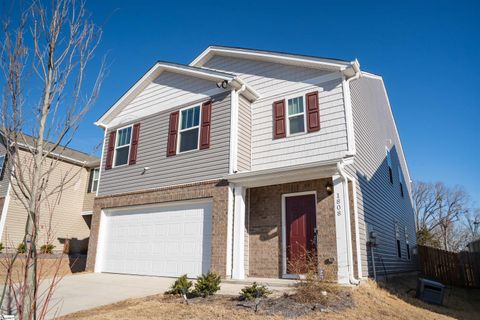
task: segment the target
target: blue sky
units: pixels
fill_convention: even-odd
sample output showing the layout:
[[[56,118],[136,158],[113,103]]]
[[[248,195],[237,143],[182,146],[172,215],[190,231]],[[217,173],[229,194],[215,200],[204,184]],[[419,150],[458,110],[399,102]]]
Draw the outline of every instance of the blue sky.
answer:
[[[384,78],[413,179],[427,181],[443,181],[451,185],[459,184],[464,185],[480,207],[480,105],[480,91],[478,81],[480,50],[480,6],[478,1],[397,1],[314,1],[310,2],[298,1],[200,1],[196,2],[178,1],[86,1],[95,22],[103,26],[104,34],[103,41],[97,52],[98,56],[107,54],[110,67],[98,102],[87,118],[72,146],[88,152],[101,141],[102,131],[91,124],[158,59],[187,64],[210,44],[237,46],[346,59],[359,58],[362,69],[381,74]]]

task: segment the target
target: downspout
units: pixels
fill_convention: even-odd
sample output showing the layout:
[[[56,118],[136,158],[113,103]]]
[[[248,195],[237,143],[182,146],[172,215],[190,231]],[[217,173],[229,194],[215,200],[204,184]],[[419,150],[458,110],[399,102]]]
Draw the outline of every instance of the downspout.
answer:
[[[344,204],[346,231],[346,236],[347,258],[347,266],[349,273],[349,282],[354,285],[359,285],[360,281],[354,277],[353,249],[352,248],[351,224],[350,219],[350,205],[348,189],[348,178],[344,170],[344,160],[337,163],[337,170],[341,177],[343,181]]]

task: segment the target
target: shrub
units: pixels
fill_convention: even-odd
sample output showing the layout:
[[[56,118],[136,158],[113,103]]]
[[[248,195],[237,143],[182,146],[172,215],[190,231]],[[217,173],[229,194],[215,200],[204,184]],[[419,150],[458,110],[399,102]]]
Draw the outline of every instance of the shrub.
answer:
[[[55,247],[53,244],[46,244],[41,246],[40,251],[43,254],[52,254]]]
[[[192,286],[192,282],[187,279],[187,275],[185,274],[178,278],[177,278],[168,291],[164,292],[167,294],[179,295],[184,294],[184,295],[188,294],[190,289]]]
[[[263,285],[258,285],[255,281],[251,286],[247,286],[242,289],[241,288],[240,296],[240,300],[253,300],[257,298],[265,298],[272,293],[267,287]]]
[[[213,272],[208,272],[208,273],[198,277],[195,286],[193,293],[199,296],[206,297],[215,293],[219,290],[220,290],[220,285],[221,281],[220,276]]]
[[[3,243],[0,242],[0,253],[3,252],[4,248],[5,248],[3,244]]]
[[[26,253],[26,247],[25,243],[21,242],[23,243],[20,243],[17,247],[17,253],[21,254]]]

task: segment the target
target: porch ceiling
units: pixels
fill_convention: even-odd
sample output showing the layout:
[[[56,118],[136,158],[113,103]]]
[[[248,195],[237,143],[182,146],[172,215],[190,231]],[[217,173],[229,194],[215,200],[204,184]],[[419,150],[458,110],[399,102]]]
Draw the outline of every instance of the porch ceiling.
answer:
[[[314,163],[294,166],[270,169],[255,171],[231,174],[226,177],[227,180],[238,185],[250,188],[294,182],[311,180],[330,177],[335,174],[337,170],[336,166],[337,162],[332,162]]]

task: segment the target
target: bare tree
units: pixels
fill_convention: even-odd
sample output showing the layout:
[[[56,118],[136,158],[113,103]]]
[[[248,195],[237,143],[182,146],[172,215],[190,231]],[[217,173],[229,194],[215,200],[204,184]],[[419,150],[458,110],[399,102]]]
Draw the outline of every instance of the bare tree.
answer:
[[[0,67],[4,87],[1,103],[1,128],[4,139],[7,144],[7,170],[14,195],[25,207],[27,215],[24,242],[27,250],[23,271],[22,287],[16,289],[23,294],[16,295],[16,306],[19,318],[24,319],[44,318],[46,306],[38,307],[37,248],[40,221],[46,218],[41,216],[53,210],[41,210],[50,199],[61,196],[62,191],[77,177],[78,172],[66,172],[59,181],[51,181],[49,177],[61,160],[66,147],[70,143],[86,113],[91,107],[97,97],[104,74],[104,61],[99,62],[95,68],[96,78],[88,87],[85,78],[90,66],[101,37],[101,30],[93,24],[85,9],[85,4],[81,1],[68,0],[34,1],[21,8],[19,18],[11,21],[4,16],[0,53]]]
[[[448,187],[443,183],[439,182],[435,183],[416,182],[413,186],[413,197],[417,228],[417,237],[419,244],[441,247],[445,250],[457,250],[463,242],[464,234],[458,223],[464,218],[469,211],[469,196],[463,187],[458,186],[452,187]]]

